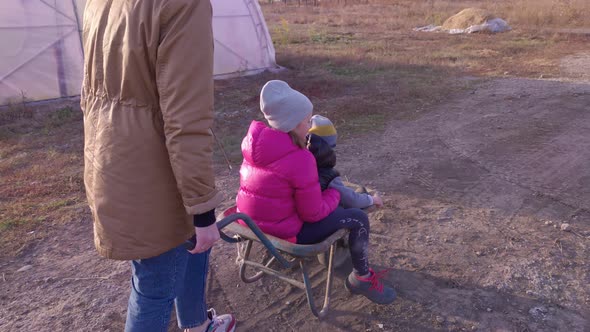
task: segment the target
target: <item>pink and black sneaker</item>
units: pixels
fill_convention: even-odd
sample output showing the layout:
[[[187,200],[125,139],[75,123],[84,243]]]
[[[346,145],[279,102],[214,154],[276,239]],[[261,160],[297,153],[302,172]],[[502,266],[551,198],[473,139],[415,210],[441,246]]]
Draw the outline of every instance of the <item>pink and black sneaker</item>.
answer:
[[[351,272],[346,281],[345,286],[351,293],[363,295],[374,303],[383,304],[391,304],[396,298],[396,293],[392,288],[385,285],[379,280],[387,274],[388,270],[376,272],[369,268],[370,275],[365,278],[356,276],[355,272]]]

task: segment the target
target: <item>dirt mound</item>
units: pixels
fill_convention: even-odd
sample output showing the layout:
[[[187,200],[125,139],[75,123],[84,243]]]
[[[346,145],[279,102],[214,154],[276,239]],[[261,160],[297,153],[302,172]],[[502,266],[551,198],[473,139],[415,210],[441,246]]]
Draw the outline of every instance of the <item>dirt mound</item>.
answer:
[[[496,18],[494,15],[482,9],[476,8],[467,8],[452,16],[445,21],[442,26],[443,30],[460,29],[466,29],[474,25],[478,25],[483,24],[489,20]]]

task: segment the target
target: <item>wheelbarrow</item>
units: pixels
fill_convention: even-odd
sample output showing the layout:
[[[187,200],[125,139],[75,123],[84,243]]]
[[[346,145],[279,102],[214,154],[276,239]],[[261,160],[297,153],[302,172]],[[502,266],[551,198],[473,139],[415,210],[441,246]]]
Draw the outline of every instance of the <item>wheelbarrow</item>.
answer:
[[[307,297],[307,301],[313,315],[320,319],[326,316],[329,310],[335,255],[338,246],[347,238],[348,230],[344,229],[339,230],[318,244],[306,245],[297,244],[263,233],[256,224],[248,215],[241,213],[236,213],[236,207],[234,206],[223,212],[222,219],[217,222],[221,238],[227,242],[237,244],[239,255],[239,274],[242,281],[246,283],[251,283],[259,280],[266,275],[270,275],[288,283],[305,291]],[[318,257],[321,263],[327,257],[327,276],[325,286],[323,306],[319,309],[315,303],[312,291],[312,286],[308,271],[308,263],[310,257]],[[252,246],[255,241],[262,243],[270,255],[267,261],[261,263],[254,261],[250,258]],[[301,272],[303,281],[292,278],[279,270],[287,270],[293,268],[298,268]],[[246,271],[248,267],[256,271],[253,275],[248,276]],[[278,262],[279,269],[271,267],[274,262]],[[240,225],[236,220],[242,220],[247,226]],[[239,250],[241,244],[245,245],[243,250]],[[347,254],[348,250],[338,250]],[[230,237],[226,232],[234,233]],[[340,261],[346,260],[340,257]]]

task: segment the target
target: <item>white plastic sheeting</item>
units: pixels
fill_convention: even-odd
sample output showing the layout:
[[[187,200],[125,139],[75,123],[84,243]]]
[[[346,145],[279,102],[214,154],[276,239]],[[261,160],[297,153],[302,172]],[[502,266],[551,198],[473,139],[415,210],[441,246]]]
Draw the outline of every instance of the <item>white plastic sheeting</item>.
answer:
[[[23,97],[29,100],[39,100],[79,94],[80,88],[83,57],[79,32],[81,8],[77,11],[78,6],[83,7],[83,1],[45,0],[1,0],[0,5],[0,40],[3,44],[0,48],[0,105],[16,101],[20,101]]]
[[[212,0],[213,10],[213,27],[215,43],[214,71],[216,78],[224,78],[258,73],[269,68],[277,68],[275,60],[275,51],[272,41],[257,0]]]
[[[465,29],[453,29],[449,30],[449,33],[453,34],[470,33],[481,32],[498,33],[507,31],[511,30],[511,28],[506,21],[500,18],[495,18],[487,21],[481,24],[477,25],[473,25]]]
[[[0,0],[0,40],[3,44],[0,48],[0,105],[21,101],[23,97],[27,100],[41,100],[78,95],[80,91],[83,66],[83,53],[81,41],[81,31],[83,11],[86,0]],[[259,5],[257,0],[211,0],[213,7],[213,27],[215,42],[214,73],[217,79],[253,74],[272,68],[278,68],[275,62],[275,51]]]
[[[442,26],[430,25],[422,27],[414,28],[414,31],[429,32],[447,32],[451,34],[457,34],[470,33],[481,32],[496,33],[503,32],[511,30],[511,28],[506,21],[500,18],[495,18],[487,21],[482,24],[474,25],[471,26],[466,29],[456,29],[444,30]]]

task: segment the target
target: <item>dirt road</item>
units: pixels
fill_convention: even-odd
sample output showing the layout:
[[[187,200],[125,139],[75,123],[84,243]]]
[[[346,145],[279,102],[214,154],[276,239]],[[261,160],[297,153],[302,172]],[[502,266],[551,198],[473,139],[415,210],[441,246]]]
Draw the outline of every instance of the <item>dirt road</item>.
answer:
[[[590,331],[590,170],[587,163],[590,158],[590,85],[586,83],[520,79],[495,79],[472,83],[470,89],[450,97],[445,103],[420,112],[413,118],[392,120],[383,133],[369,133],[363,140],[339,142],[339,170],[353,181],[367,184],[381,192],[386,200],[386,208],[372,214],[371,260],[376,269],[392,268],[387,279],[398,291],[399,299],[390,306],[373,305],[363,298],[350,296],[342,286],[347,267],[340,270],[333,291],[333,311],[329,318],[320,323],[310,315],[303,292],[269,278],[247,285],[240,282],[237,274],[235,247],[222,243],[217,245],[213,254],[209,299],[218,312],[231,311],[237,315],[240,331],[448,331]],[[24,328],[43,331],[121,331],[124,324],[129,276],[128,263],[107,261],[98,258],[93,248],[91,220],[86,217],[49,230],[52,238],[32,242],[20,256],[0,263],[0,331],[16,331]],[[230,197],[237,187],[237,174],[229,174],[219,165],[219,184]],[[313,271],[318,283],[323,276],[319,264]],[[27,265],[32,267],[20,272],[16,271]]]

